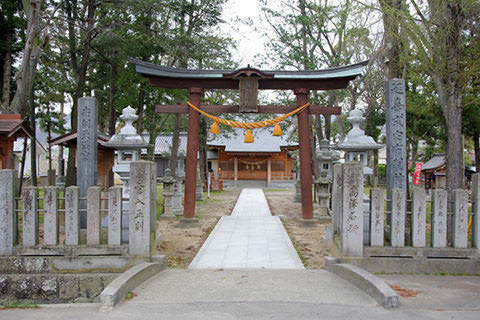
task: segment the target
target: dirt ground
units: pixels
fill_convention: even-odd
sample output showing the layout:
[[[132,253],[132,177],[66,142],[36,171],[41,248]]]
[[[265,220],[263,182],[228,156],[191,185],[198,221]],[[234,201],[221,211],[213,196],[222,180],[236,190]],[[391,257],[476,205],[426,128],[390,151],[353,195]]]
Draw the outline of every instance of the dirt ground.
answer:
[[[272,215],[282,216],[282,221],[302,261],[307,269],[320,269],[324,267],[324,256],[328,255],[327,242],[323,239],[327,223],[316,222],[307,224],[301,222],[301,203],[293,202],[294,194],[294,189],[282,190],[267,190],[264,191],[272,213]]]
[[[167,268],[187,268],[190,263],[222,215],[230,215],[241,190],[227,190],[225,191],[212,193],[210,199],[196,202],[196,217],[199,223],[183,223],[179,218],[161,218],[157,223],[162,238],[157,245],[158,252],[167,256]],[[301,204],[293,202],[294,190],[264,190],[273,215],[281,216],[285,227],[306,268],[311,269],[323,268],[323,257],[327,254],[326,243],[323,237],[326,223],[317,223],[306,225],[301,223]]]
[[[157,251],[167,256],[166,261],[168,268],[187,268],[190,263],[220,218],[225,215],[229,215],[233,209],[240,192],[240,190],[228,190],[220,192],[212,192],[209,199],[205,196],[205,201],[196,201],[195,218],[198,219],[198,223],[185,223],[181,221],[182,217],[172,218],[161,218],[157,223],[157,229],[161,235],[160,241],[157,241]]]

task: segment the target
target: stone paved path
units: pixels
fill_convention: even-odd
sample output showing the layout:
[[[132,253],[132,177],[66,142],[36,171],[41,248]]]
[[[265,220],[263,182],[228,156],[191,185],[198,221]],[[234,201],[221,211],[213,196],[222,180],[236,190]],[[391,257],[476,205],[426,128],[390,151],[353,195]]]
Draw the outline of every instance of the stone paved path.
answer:
[[[265,196],[262,189],[247,188],[242,190],[231,216],[222,217],[190,265],[188,269],[210,269],[214,268],[231,269],[239,269],[243,268],[254,269],[262,268],[271,269],[305,269],[279,218],[271,215]]]

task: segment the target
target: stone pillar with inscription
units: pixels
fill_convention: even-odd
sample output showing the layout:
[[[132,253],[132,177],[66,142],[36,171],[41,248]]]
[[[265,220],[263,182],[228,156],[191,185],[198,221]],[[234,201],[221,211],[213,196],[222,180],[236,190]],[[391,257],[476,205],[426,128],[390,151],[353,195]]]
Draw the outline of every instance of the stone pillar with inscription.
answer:
[[[86,97],[78,99],[78,125],[77,148],[77,184],[80,188],[80,198],[86,198],[88,188],[97,185],[97,102],[95,98],[91,97]],[[80,228],[86,228],[86,201],[80,201]]]
[[[363,180],[363,175],[362,164],[358,162],[350,162],[343,165],[343,186],[342,190],[343,196],[343,201],[342,205],[343,211],[343,217],[341,237],[342,242],[343,254],[346,256],[355,256],[359,257],[363,256]]]
[[[392,188],[406,190],[407,184],[407,161],[406,157],[407,153],[406,146],[406,106],[405,81],[401,79],[393,79],[386,82],[386,136],[387,158],[386,177],[387,175],[387,198],[391,200]]]
[[[13,247],[17,242],[18,219],[17,217],[15,196],[16,192],[16,171],[8,169],[0,170],[0,248],[0,255],[11,255],[13,252]]]
[[[140,160],[131,163],[130,192],[129,215],[129,254],[135,256],[149,258],[152,254],[155,248],[156,210],[156,168],[153,162]]]

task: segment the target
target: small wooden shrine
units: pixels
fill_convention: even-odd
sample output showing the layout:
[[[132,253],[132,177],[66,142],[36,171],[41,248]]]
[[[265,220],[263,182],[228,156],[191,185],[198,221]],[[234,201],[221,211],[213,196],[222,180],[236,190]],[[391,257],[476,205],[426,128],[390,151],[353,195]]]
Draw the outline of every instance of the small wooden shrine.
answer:
[[[221,135],[217,135],[212,141],[208,142],[208,146],[216,148],[218,152],[218,169],[217,176],[223,180],[232,180],[236,186],[238,180],[261,180],[265,181],[268,187],[272,181],[277,181],[294,180],[294,159],[291,158],[289,151],[298,149],[298,143],[294,142],[290,142],[282,136],[272,136],[270,129],[258,129],[253,131],[254,143],[244,143],[244,139],[241,130],[237,129],[234,134],[230,134],[227,138]]]
[[[97,179],[98,185],[106,188],[111,186],[114,184],[113,177],[113,173],[112,169],[114,164],[115,151],[113,148],[104,146],[102,144],[108,141],[110,137],[103,133],[99,132],[97,134],[97,144],[98,148],[97,155]],[[61,145],[70,149],[76,156],[77,148],[77,140],[78,132],[71,132],[55,138],[51,140],[50,145]]]
[[[14,141],[19,137],[27,137],[33,140],[34,136],[32,129],[22,119],[20,114],[0,114],[0,169],[14,169],[13,156],[13,149]]]

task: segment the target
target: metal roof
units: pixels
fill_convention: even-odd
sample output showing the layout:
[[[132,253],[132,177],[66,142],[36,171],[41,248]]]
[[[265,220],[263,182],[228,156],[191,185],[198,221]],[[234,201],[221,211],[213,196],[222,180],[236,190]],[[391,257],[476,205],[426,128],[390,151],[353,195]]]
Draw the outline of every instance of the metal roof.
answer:
[[[171,155],[171,150],[173,134],[159,134],[156,138],[155,143],[154,154],[159,155]],[[179,142],[180,140],[179,146],[178,153],[181,157],[186,155],[187,140],[188,134],[185,132],[180,132],[179,137]],[[146,141],[149,141],[148,135],[144,136]]]
[[[51,140],[50,143],[52,145],[62,145],[67,146],[70,144],[76,144],[76,141],[78,134],[77,132],[70,132],[63,135],[57,137]],[[97,134],[97,143],[101,145],[103,143],[108,141],[110,137],[104,133],[98,131]]]
[[[436,154],[422,166],[422,171],[427,170],[437,169],[442,167],[445,166],[446,163],[445,154]]]

